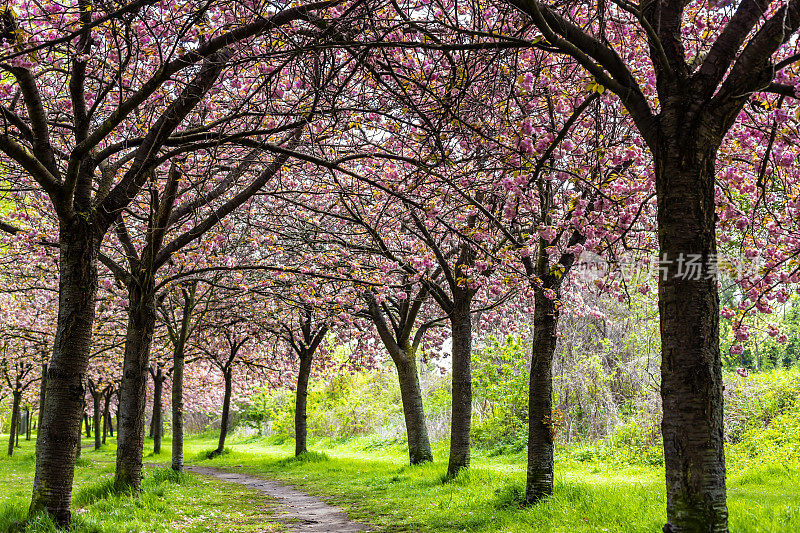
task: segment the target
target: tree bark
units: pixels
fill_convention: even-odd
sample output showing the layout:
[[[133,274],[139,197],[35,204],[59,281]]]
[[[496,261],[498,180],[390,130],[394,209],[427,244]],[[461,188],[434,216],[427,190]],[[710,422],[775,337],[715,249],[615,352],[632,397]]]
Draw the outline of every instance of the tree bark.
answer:
[[[472,336],[471,331],[471,315],[470,311],[471,297],[461,297],[456,303],[450,317],[452,329],[452,411],[450,449],[447,477],[453,479],[461,470],[469,467],[470,459],[470,434],[472,410],[471,365]]]
[[[15,445],[15,439],[17,435],[17,428],[19,424],[19,414],[22,392],[16,390],[12,392],[13,400],[11,422],[9,435],[8,456],[13,456],[13,453]]]
[[[77,215],[70,221],[60,223],[59,296],[59,311],[53,353],[49,362],[44,409],[38,439],[35,476],[30,509],[31,515],[46,510],[58,525],[65,526],[70,522],[70,505],[76,453],[78,447],[83,398],[85,393],[84,378],[88,364],[92,329],[95,312],[95,298],[97,286],[97,259],[100,237],[93,228],[89,217]]]
[[[26,406],[26,426],[25,424],[26,441],[31,441],[31,428],[32,424],[31,417],[31,410],[30,406]]]
[[[418,372],[415,357],[407,351],[403,357],[393,358],[397,369],[409,449],[409,458],[412,465],[419,464],[433,460],[422,399]]]
[[[225,386],[220,433],[218,445],[216,452],[217,455],[221,454],[224,450],[225,441],[228,430],[228,426],[230,411],[230,404],[232,392],[232,369],[229,368],[224,370]]]
[[[552,417],[552,361],[556,346],[557,328],[559,314],[555,301],[547,298],[544,293],[544,287],[535,288],[534,301],[534,328],[529,379],[529,425],[526,491],[525,499],[526,503],[534,503],[547,496],[551,495],[553,491],[554,463],[553,437],[555,430]]]
[[[658,204],[659,241],[662,261],[659,282],[660,329],[662,346],[661,391],[663,406],[662,434],[664,443],[667,495],[667,522],[664,532],[727,532],[727,517],[723,429],[723,392],[719,338],[719,306],[716,271],[706,268],[709,263],[716,263],[714,172],[716,151],[722,137],[701,125],[689,129],[684,124],[690,124],[682,114],[665,115],[665,123],[677,133],[667,136],[661,150],[654,150]],[[696,257],[704,267],[699,276],[690,275],[685,262]]]
[[[295,452],[296,457],[307,451],[307,407],[308,387],[313,358],[311,355],[300,356],[300,365],[296,393],[295,424],[295,439],[296,441]]]
[[[129,308],[123,367],[123,376],[119,392],[118,425],[116,471],[116,485],[127,486],[138,490],[141,481],[145,426],[146,388],[150,350],[155,324],[155,301],[153,279],[151,275],[144,279],[136,278],[129,287]]]
[[[163,378],[162,369],[159,367],[154,379],[153,419],[153,431],[154,445],[153,454],[160,454],[163,429],[162,402],[162,395],[164,379]]]
[[[85,429],[86,436],[87,438],[91,438],[91,428],[88,416],[88,415],[84,410],[83,414],[83,418]]]

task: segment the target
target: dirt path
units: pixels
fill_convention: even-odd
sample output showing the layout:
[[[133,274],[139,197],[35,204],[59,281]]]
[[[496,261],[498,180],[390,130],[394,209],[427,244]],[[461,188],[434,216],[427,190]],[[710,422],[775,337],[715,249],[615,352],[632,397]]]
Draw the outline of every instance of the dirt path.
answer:
[[[275,517],[285,524],[291,532],[306,533],[352,533],[369,531],[363,525],[350,521],[339,508],[327,504],[317,497],[311,496],[290,487],[277,482],[239,473],[232,473],[209,467],[186,465],[186,470],[203,475],[211,476],[224,481],[241,484],[266,494],[277,499],[279,503]]]

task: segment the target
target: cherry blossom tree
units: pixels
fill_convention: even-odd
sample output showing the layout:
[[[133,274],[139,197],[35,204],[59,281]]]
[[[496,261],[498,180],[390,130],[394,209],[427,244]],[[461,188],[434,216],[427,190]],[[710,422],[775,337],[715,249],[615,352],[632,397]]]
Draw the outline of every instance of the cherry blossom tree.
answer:
[[[230,410],[234,384],[234,374],[238,369],[262,371],[263,365],[259,360],[263,353],[255,354],[255,348],[257,344],[257,329],[240,317],[234,317],[218,308],[213,313],[209,313],[205,318],[205,322],[201,327],[203,341],[198,343],[198,349],[204,353],[207,361],[221,372],[224,380],[224,391],[220,424],[220,434],[217,448],[212,452],[212,456],[219,455],[224,451],[231,415]]]
[[[184,372],[186,361],[186,353],[187,345],[198,323],[198,318],[194,315],[199,301],[203,301],[204,291],[198,292],[198,280],[184,282],[173,290],[159,305],[159,311],[168,333],[168,337],[172,347],[172,377],[171,400],[172,428],[172,469],[179,472],[183,470],[184,400]]]
[[[443,319],[438,317],[427,321],[420,325],[414,330],[419,315],[428,298],[427,288],[423,285],[416,286],[408,281],[403,289],[404,298],[388,296],[380,305],[372,291],[367,290],[362,294],[366,304],[366,312],[373,323],[383,344],[388,352],[397,369],[408,441],[410,462],[416,464],[433,460],[422,399],[417,368],[417,357],[425,332]]]
[[[716,258],[715,167],[720,146],[746,104],[755,93],[775,91],[795,97],[793,80],[785,79],[783,71],[797,61],[795,33],[800,25],[800,3],[793,1],[773,3],[745,2],[729,5],[664,1],[641,5],[624,2],[601,2],[583,12],[537,0],[510,1],[541,33],[527,37],[558,53],[571,56],[604,87],[615,94],[631,117],[653,156],[658,208],[657,215],[660,252],[666,271],[659,281],[662,358],[661,388],[664,411],[662,429],[665,451],[667,498],[667,531],[727,531],[727,517],[722,410],[722,383],[719,344],[719,304],[716,273],[707,268]],[[708,270],[696,280],[679,276],[679,258],[694,257]]]
[[[49,365],[44,415],[40,429],[31,513],[46,509],[61,526],[70,521],[69,506],[77,442],[71,438],[80,422],[81,378],[87,366],[97,284],[97,261],[100,243],[121,212],[134,199],[160,163],[164,147],[191,144],[202,139],[221,142],[229,132],[214,121],[194,130],[178,129],[191,114],[203,115],[203,99],[219,85],[220,74],[239,59],[263,52],[258,36],[296,24],[311,13],[336,5],[336,1],[307,4],[274,12],[259,4],[245,6],[232,2],[158,4],[141,1],[93,5],[83,0],[67,6],[19,1],[3,20],[2,66],[11,76],[2,79],[2,92],[13,97],[13,106],[2,109],[8,127],[0,138],[0,150],[15,164],[18,174],[10,179],[32,183],[37,195],[48,197],[58,218],[60,251],[59,268],[60,309],[55,344]],[[268,51],[277,53],[278,43],[268,42]],[[284,46],[293,46],[292,40],[283,39]]]
[[[295,456],[307,452],[307,409],[308,387],[315,355],[325,339],[330,327],[330,319],[324,309],[315,309],[313,304],[288,295],[275,296],[278,306],[273,307],[272,316],[266,318],[261,326],[282,342],[298,359],[299,367],[297,372],[295,410]]]

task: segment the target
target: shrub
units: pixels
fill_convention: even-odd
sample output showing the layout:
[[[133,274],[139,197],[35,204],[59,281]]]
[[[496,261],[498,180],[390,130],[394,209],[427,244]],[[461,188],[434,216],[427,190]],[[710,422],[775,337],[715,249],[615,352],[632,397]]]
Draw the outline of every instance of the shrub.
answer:
[[[796,404],[800,395],[800,372],[796,370],[774,370],[774,371],[754,373],[744,378],[735,373],[726,374],[725,379],[726,390],[725,401],[726,414],[725,419],[726,436],[729,442],[735,443],[740,441],[746,433],[759,428],[765,428],[776,418]]]
[[[733,454],[739,454],[751,459],[757,459],[761,462],[769,462],[780,463],[800,460],[800,400],[796,400],[780,414],[771,419],[765,427],[756,426],[745,431],[740,435],[739,442],[731,446]]]

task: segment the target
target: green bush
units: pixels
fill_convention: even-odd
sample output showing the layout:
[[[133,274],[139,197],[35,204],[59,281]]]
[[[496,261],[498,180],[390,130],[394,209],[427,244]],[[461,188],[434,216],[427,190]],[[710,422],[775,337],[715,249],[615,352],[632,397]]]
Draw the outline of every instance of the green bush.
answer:
[[[764,427],[754,427],[743,432],[740,437],[739,442],[731,447],[731,451],[735,454],[740,454],[749,459],[756,459],[760,463],[796,461],[800,459],[800,402],[796,398],[792,405],[787,408],[780,414],[776,416]]]
[[[309,436],[344,439],[377,433],[383,436],[396,436],[403,432],[402,405],[397,377],[390,367],[379,371],[347,373],[311,381],[308,392],[307,423]],[[266,426],[272,443],[279,444],[294,436],[295,392],[286,389],[276,390],[268,389],[256,394],[247,415]]]
[[[472,432],[473,440],[477,447],[491,450],[493,454],[504,453],[517,453],[525,449],[527,440],[528,382],[527,357],[528,349],[519,337],[510,336],[503,340],[490,337],[487,348],[475,353],[473,357],[473,400],[476,406],[475,421]]]
[[[725,410],[726,436],[729,442],[734,443],[739,442],[747,433],[760,428],[766,428],[771,422],[796,404],[800,393],[800,371],[779,369],[773,371],[754,373],[744,378],[735,373],[725,374],[726,395],[725,400]]]

